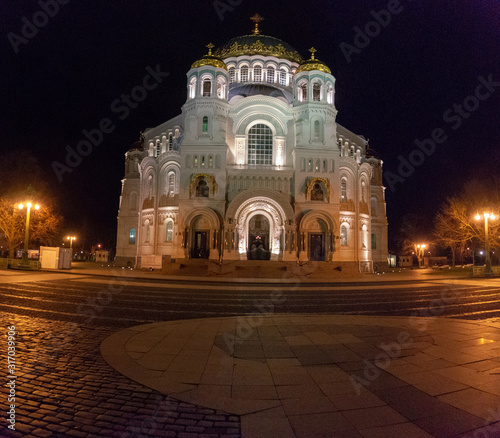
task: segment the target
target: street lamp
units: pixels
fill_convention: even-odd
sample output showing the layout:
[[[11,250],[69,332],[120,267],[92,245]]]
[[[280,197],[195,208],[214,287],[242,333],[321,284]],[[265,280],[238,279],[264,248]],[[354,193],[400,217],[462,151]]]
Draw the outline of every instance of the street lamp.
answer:
[[[485,275],[489,276],[493,274],[491,267],[491,262],[489,250],[489,235],[488,220],[495,220],[496,216],[492,213],[484,212],[482,216],[478,213],[474,218],[479,221],[484,217],[485,229]]]
[[[29,202],[25,203],[27,204],[20,203],[19,202],[18,207],[21,211],[23,209],[26,204],[27,211],[26,216],[25,238],[23,254],[22,265],[27,266],[29,266],[28,253],[29,230],[30,211],[31,211],[32,204]],[[36,211],[40,208],[38,204],[33,205]]]
[[[428,246],[425,244],[416,244],[415,247],[416,247],[415,252],[416,252],[419,264],[419,268],[423,266],[423,259],[425,251],[425,248]]]
[[[75,236],[67,236],[66,239],[70,241],[70,245],[71,259],[72,257],[72,242],[77,239],[76,238]]]

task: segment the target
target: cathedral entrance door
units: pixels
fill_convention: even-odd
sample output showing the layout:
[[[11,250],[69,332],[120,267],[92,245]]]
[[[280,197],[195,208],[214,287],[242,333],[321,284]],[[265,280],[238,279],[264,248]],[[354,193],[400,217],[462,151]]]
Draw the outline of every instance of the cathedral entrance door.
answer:
[[[309,245],[310,261],[325,261],[324,235],[324,233],[310,233],[309,236]]]
[[[192,252],[192,258],[207,259],[209,258],[208,235],[208,231],[195,231],[194,236],[194,244]]]
[[[264,215],[258,214],[250,218],[248,230],[248,241],[247,260],[269,260],[271,255],[269,248],[269,221]]]

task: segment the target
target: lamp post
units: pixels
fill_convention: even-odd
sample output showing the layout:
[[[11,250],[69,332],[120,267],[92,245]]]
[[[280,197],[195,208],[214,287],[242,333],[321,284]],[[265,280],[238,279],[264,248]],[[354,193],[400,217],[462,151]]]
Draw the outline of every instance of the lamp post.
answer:
[[[419,264],[419,268],[423,266],[423,259],[426,246],[426,244],[416,244],[415,247],[415,252],[416,252]]]
[[[489,230],[488,223],[489,219],[494,220],[497,218],[493,213],[484,212],[482,216],[478,213],[475,217],[476,220],[480,220],[484,217],[485,229],[485,275],[489,276],[493,275],[491,267],[491,262],[489,250]]]
[[[72,242],[77,239],[76,238],[75,236],[67,236],[67,240],[71,241],[70,242],[70,247],[71,259],[72,261]]]
[[[25,204],[19,202],[18,207],[21,211],[23,209],[25,205],[27,209],[26,218],[25,237],[24,248],[23,252],[22,265],[27,266],[29,266],[28,253],[29,230],[30,213],[32,205],[29,201]],[[38,204],[33,205],[36,211],[40,208]]]

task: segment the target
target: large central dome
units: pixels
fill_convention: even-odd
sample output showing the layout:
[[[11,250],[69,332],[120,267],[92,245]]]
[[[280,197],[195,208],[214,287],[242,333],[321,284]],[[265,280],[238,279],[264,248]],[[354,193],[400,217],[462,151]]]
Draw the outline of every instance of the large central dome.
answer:
[[[234,38],[230,40],[216,50],[215,55],[222,59],[244,55],[258,55],[273,56],[286,59],[299,64],[303,63],[303,58],[292,46],[280,39],[271,36],[256,34],[251,35],[246,35]]]

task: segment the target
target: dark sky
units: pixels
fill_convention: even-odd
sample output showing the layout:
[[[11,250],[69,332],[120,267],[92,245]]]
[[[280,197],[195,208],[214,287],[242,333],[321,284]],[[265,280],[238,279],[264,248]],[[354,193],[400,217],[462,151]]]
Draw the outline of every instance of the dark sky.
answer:
[[[3,0],[0,22],[2,62],[0,155],[9,150],[30,149],[43,167],[69,228],[77,230],[85,224],[95,230],[96,238],[108,241],[114,238],[125,151],[138,138],[140,130],[157,125],[178,114],[186,96],[186,74],[192,63],[206,53],[206,43],[222,44],[233,37],[251,33],[250,16],[258,12],[266,18],[261,26],[262,32],[285,40],[306,57],[312,45],[318,50],[316,56],[329,65],[336,80],[337,121],[349,129],[370,139],[370,145],[384,161],[384,171],[399,180],[386,181],[389,229],[392,236],[404,214],[420,214],[428,227],[443,200],[457,191],[464,180],[487,169],[498,172],[500,136],[500,0],[405,0],[348,2],[341,0],[280,1],[220,0],[217,5],[228,8],[219,14],[213,1],[60,0],[56,8],[54,0],[45,1],[53,16],[44,21],[42,2]],[[55,161],[65,164],[68,144],[73,150],[84,137],[81,130],[97,129],[103,119],[110,119],[114,128],[60,183],[51,165]],[[127,115],[112,109],[113,102],[142,83],[147,67],[157,67],[169,76]],[[414,141],[431,138],[435,129],[442,143],[414,169],[397,169],[402,159],[423,160]],[[392,7],[393,14],[378,14],[390,23],[379,29],[373,25],[374,14]],[[356,28],[369,32],[372,36],[355,46]],[[473,97],[482,80],[499,83],[480,87],[480,100]]]

